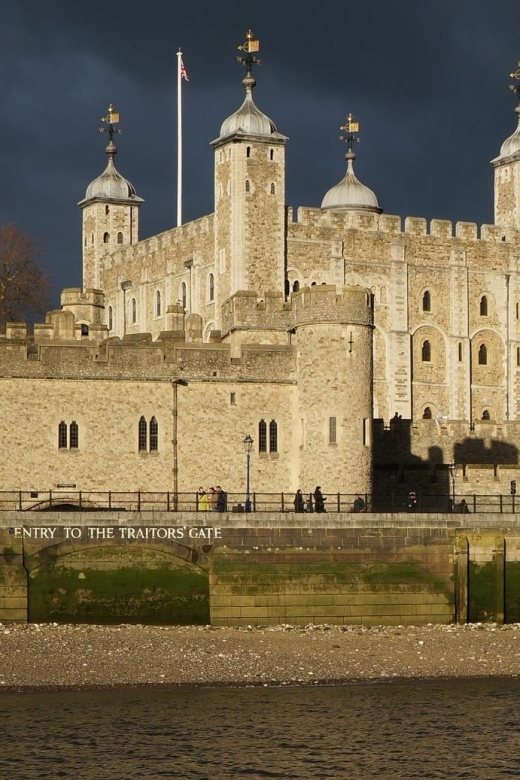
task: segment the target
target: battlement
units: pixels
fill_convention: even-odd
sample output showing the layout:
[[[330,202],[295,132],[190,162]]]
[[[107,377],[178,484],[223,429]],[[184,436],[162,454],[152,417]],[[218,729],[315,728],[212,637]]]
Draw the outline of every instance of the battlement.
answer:
[[[295,211],[288,207],[288,225],[299,225],[314,228],[335,228],[341,230],[351,229],[370,232],[380,232],[406,236],[421,236],[445,239],[460,239],[466,241],[480,241],[492,243],[520,243],[520,230],[485,224],[479,226],[475,223],[461,222],[453,223],[449,220],[433,219],[428,222],[425,218],[408,216],[404,219],[397,215],[380,214],[349,211],[338,211],[324,210],[317,208],[300,207]]]
[[[292,295],[292,302],[293,323],[295,327],[315,322],[348,322],[369,325],[373,324],[373,297],[370,291],[362,287],[356,286],[344,286],[339,294],[335,285],[320,285],[318,286],[304,287]]]

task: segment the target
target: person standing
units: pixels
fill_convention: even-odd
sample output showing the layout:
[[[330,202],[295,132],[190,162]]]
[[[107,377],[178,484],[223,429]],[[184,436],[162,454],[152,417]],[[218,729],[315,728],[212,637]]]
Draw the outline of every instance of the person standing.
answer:
[[[197,505],[198,511],[210,511],[210,500],[208,495],[203,487],[199,487],[197,498]]]
[[[301,489],[298,489],[296,492],[293,503],[295,508],[295,512],[300,513],[304,512],[304,502],[303,495]]]
[[[221,512],[225,512],[227,509],[227,494],[218,484],[216,488],[217,494],[217,511]]]
[[[314,492],[314,498],[315,512],[325,512],[325,501],[327,500],[323,495],[321,491],[321,487],[317,486]]]

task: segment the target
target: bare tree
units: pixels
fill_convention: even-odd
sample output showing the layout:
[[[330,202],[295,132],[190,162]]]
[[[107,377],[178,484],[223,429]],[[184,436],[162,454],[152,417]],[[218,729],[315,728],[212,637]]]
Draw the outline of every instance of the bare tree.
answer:
[[[41,264],[43,253],[36,241],[12,224],[0,225],[0,323],[32,320],[37,315],[44,315],[50,308],[49,278]]]

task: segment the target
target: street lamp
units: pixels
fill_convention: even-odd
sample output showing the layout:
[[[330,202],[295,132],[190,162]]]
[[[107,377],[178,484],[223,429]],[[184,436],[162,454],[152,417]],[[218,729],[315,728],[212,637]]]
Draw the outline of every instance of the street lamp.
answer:
[[[455,511],[456,495],[456,471],[457,467],[454,461],[448,465],[452,483],[452,511]]]
[[[126,291],[132,287],[132,281],[128,280],[121,281],[120,287],[123,292],[123,338],[126,334]]]
[[[250,487],[250,461],[251,453],[253,445],[253,440],[249,433],[244,438],[243,442],[246,455],[246,491],[245,512],[251,512]]]
[[[172,380],[173,398],[173,410],[172,408],[173,422],[172,442],[173,450],[173,477],[174,499],[174,510],[178,511],[178,386],[188,386],[188,381],[179,377],[178,379]]]

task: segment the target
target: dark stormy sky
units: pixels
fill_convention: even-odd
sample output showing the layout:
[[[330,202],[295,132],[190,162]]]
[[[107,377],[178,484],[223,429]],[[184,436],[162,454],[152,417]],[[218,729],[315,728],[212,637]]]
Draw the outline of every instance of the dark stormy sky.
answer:
[[[56,301],[62,287],[81,285],[81,218],[76,203],[84,197],[87,184],[104,170],[106,138],[97,129],[110,101],[120,111],[123,134],[117,139],[119,172],[130,179],[145,202],[141,209],[141,239],[174,226],[176,217],[176,50],[182,47],[190,82],[184,85],[184,221],[213,211],[213,153],[208,143],[218,136],[221,121],[241,105],[243,71],[234,58],[249,26],[260,40],[262,65],[256,71],[255,101],[289,139],[287,158],[287,204],[319,207],[324,193],[344,176],[344,152],[337,131],[350,110],[361,123],[362,143],[356,146],[358,178],[375,190],[386,213],[492,223],[492,169],[489,163],[516,125],[515,97],[507,88],[520,56],[520,3],[516,0],[368,0],[352,3],[336,0],[241,3],[234,1],[126,0],[0,0],[0,223],[13,222],[38,240],[44,249]]]

